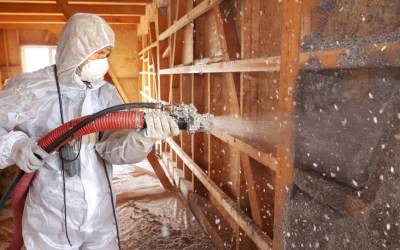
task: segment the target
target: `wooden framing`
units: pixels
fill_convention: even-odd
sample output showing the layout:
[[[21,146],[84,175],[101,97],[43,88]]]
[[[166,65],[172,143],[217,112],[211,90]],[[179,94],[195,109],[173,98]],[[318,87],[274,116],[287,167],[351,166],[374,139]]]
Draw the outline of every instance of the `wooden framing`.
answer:
[[[147,158],[152,167],[164,188],[168,190],[169,189],[173,188],[173,186],[169,179],[166,175],[165,173],[166,173],[162,168],[159,157],[156,154],[155,150],[153,148],[152,152],[150,152]]]
[[[261,151],[244,142],[239,139],[232,136],[228,134],[220,133],[216,132],[212,132],[212,135],[236,149],[249,156],[255,160],[261,163],[272,170],[272,171],[276,171],[278,164],[277,159],[273,156],[270,154]]]
[[[153,43],[142,50],[137,54],[140,56],[141,56],[146,52],[152,49],[157,47],[158,46],[157,44],[159,43],[155,42]]]
[[[160,70],[160,74],[178,74],[209,73],[217,73],[240,72],[261,72],[259,71],[272,72],[279,71],[280,67],[279,63],[280,61],[278,56],[273,58],[261,58],[241,60],[229,61],[207,64],[203,64],[199,63],[191,66],[180,66],[173,68]]]
[[[193,149],[190,157],[181,147],[184,137],[181,137],[181,145],[172,140],[168,140],[168,145],[161,148],[166,150],[170,149],[172,160],[178,161],[177,168],[182,164],[185,171],[187,167],[193,175],[193,181],[198,180],[210,193],[214,198],[210,199],[214,205],[221,209],[225,209],[224,216],[234,226],[235,233],[239,238],[242,232],[254,242],[261,249],[269,249],[272,245],[272,240],[260,229],[262,222],[258,200],[257,193],[253,187],[250,192],[252,214],[258,225],[251,223],[248,217],[244,216],[240,210],[239,193],[237,193],[238,201],[230,200],[226,194],[216,186],[212,179],[206,175],[200,167],[193,162]],[[160,55],[164,54],[163,59],[169,59],[169,66],[173,66],[181,59],[181,54],[176,54],[182,49],[176,49],[175,40],[176,42],[175,33],[188,24],[209,10],[214,8],[213,12],[217,21],[218,31],[224,33],[224,25],[218,5],[221,1],[203,1],[182,17],[172,25],[165,31],[159,34],[157,42],[151,41],[151,44],[144,44],[140,54],[144,63],[149,61],[146,55],[152,49],[157,48],[158,53],[158,61],[162,60]],[[238,164],[242,163],[245,170],[246,179],[252,186],[256,186],[254,175],[252,171],[249,156],[274,171],[276,170],[277,163],[275,158],[270,154],[261,152],[249,145],[227,134],[214,133],[214,140],[219,140],[227,145],[231,146],[240,153],[237,155],[242,159]],[[191,73],[199,73],[194,66],[189,70],[182,66],[183,71],[173,72],[163,69],[166,66],[158,65],[162,66],[158,79],[163,75],[170,75],[169,98],[166,99],[164,94],[161,100],[167,100],[172,101],[174,84],[179,78],[181,93],[180,95],[182,99],[182,77],[172,78],[172,74]],[[258,63],[257,69],[253,68],[247,72],[264,71],[266,62],[265,60],[250,59],[231,63],[237,67],[237,72],[246,72],[243,67],[247,67],[249,63]],[[227,42],[222,35],[219,42],[224,46],[224,55],[222,60],[229,60],[232,56],[229,51],[235,50],[229,47]],[[233,74],[229,73],[224,76],[235,96],[238,96],[235,89],[235,78]],[[221,62],[222,66],[217,64],[210,66],[210,72],[231,72],[232,65],[226,66],[227,70],[218,71],[216,68],[225,66],[225,62]],[[239,100],[236,98],[233,102],[231,107],[233,114],[240,114],[240,109]],[[222,59],[217,57],[215,59],[197,60],[196,64],[218,61]],[[167,39],[170,35],[174,36],[168,40],[169,45],[164,45],[165,50],[156,45]],[[208,163],[211,159],[210,150],[211,136],[208,136]],[[274,64],[279,67],[279,57],[278,60],[274,59],[268,59],[271,65]],[[156,99],[147,95],[145,89],[141,94],[147,99]],[[213,233],[208,223],[204,223],[208,232]],[[214,237],[216,245],[220,244],[218,237]],[[239,241],[237,241],[237,248],[243,244]],[[208,86],[210,86],[210,79],[208,76]],[[179,0],[174,8],[178,8]],[[251,229],[248,228],[249,223],[252,224]],[[207,107],[210,111],[210,102]],[[171,51],[168,53],[163,53],[167,50]],[[142,79],[145,85],[146,79]],[[194,142],[192,137],[192,148]],[[208,96],[210,90],[208,87]],[[238,174],[236,178],[240,178]],[[198,212],[198,216],[202,216]],[[209,165],[208,169],[211,170]]]
[[[293,97],[295,85],[300,67],[299,58],[300,51],[301,21],[301,1],[293,0],[283,0],[283,18],[282,33],[281,56],[281,66],[279,86],[279,94],[278,113],[281,126],[280,133],[280,139],[278,143],[278,158],[279,166],[276,172],[274,212],[274,240],[273,245],[274,249],[284,249],[284,214],[288,198],[288,194],[292,187],[293,182],[294,160],[294,156],[293,147],[294,143],[293,134],[293,123],[292,123],[294,111],[294,97]]]
[[[202,197],[195,194],[191,194],[189,197],[189,205],[191,209],[195,215],[198,219],[201,225],[208,234],[214,243],[215,247],[219,250],[224,250],[225,248],[223,240],[222,240],[217,231],[208,220],[206,214],[205,215],[203,209],[200,205],[205,200],[200,200],[201,198]]]
[[[175,142],[171,139],[167,139],[168,143],[171,147],[178,155],[190,169],[195,176],[202,182],[214,197],[218,200],[220,204],[225,210],[232,218],[248,235],[256,244],[260,249],[269,249],[272,243],[271,239],[267,236],[253,223],[251,219],[243,215],[236,207],[235,202],[230,199],[203,171]]]
[[[112,81],[117,89],[122,98],[124,102],[129,102],[129,99],[123,87],[113,69],[111,64],[110,63],[108,73],[112,80]]]
[[[332,182],[327,181],[313,173],[309,173],[304,171],[296,168],[295,173],[296,178],[295,181],[296,186],[305,191],[311,196],[322,204],[326,205],[337,211],[340,211],[342,214],[347,215],[354,217],[360,216],[364,211],[367,206],[366,202],[352,194],[349,190],[339,185]],[[329,196],[325,195],[328,191]]]
[[[205,0],[207,1],[203,1],[172,25],[165,31],[159,35],[159,39],[160,41],[164,40],[170,36],[174,33],[181,29],[206,12],[224,0]]]

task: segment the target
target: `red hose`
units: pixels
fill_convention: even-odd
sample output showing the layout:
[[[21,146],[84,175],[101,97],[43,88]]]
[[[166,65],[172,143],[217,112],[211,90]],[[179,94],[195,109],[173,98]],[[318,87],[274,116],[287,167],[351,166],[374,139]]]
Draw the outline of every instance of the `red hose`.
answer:
[[[144,112],[128,111],[123,111],[119,112],[115,112],[99,118],[81,129],[56,149],[58,150],[61,146],[66,144],[76,138],[78,138],[91,133],[110,130],[125,129],[138,129],[143,128],[144,122]],[[13,191],[12,198],[12,203],[14,226],[14,237],[12,242],[8,249],[11,250],[20,250],[23,245],[22,230],[22,217],[26,198],[30,185],[36,173],[26,173],[20,180]],[[69,130],[87,117],[88,116],[72,120],[71,121],[53,130],[37,142],[45,151],[49,145]]]

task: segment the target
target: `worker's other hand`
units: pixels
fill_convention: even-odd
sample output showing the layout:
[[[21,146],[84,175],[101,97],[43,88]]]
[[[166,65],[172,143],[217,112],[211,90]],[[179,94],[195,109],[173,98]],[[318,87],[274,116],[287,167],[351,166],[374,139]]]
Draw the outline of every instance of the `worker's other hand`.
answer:
[[[159,111],[154,111],[156,112],[150,112],[145,114],[145,119],[147,126],[147,132],[146,136],[154,140],[163,140],[167,138],[175,136],[179,134],[179,128],[176,122],[168,115],[164,113]]]
[[[23,171],[28,173],[33,172],[38,169],[44,165],[45,161],[50,155],[39,146],[37,144],[33,139],[29,138],[25,138],[19,140],[15,142],[12,148],[11,154],[11,158],[15,161],[16,165]]]

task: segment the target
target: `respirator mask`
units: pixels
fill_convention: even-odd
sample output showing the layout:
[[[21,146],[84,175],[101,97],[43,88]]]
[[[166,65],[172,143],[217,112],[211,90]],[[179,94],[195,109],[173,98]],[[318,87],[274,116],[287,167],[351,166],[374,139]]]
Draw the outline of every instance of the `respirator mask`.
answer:
[[[109,68],[108,59],[106,58],[101,58],[103,59],[89,60],[82,68],[80,74],[80,79],[83,81],[89,82],[90,83],[101,80],[103,79]]]

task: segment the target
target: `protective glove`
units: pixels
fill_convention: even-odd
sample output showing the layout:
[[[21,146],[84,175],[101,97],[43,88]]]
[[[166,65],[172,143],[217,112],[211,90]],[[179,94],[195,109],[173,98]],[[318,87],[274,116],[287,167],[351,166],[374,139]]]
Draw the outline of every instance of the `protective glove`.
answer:
[[[33,139],[29,138],[25,138],[17,141],[13,145],[11,153],[11,157],[19,168],[25,172],[29,173],[33,172],[43,166],[46,160],[50,155],[39,146],[37,144]]]
[[[145,114],[145,119],[147,126],[147,132],[145,133],[146,137],[152,139],[156,141],[159,140],[163,140],[167,138],[175,136],[179,134],[179,128],[176,122],[168,115],[164,113],[159,111],[154,111],[156,112],[150,112]]]

